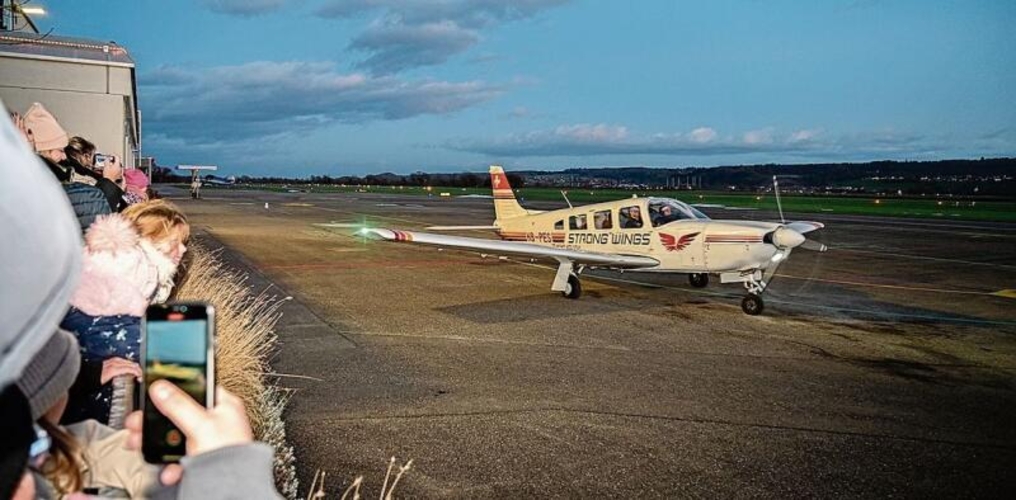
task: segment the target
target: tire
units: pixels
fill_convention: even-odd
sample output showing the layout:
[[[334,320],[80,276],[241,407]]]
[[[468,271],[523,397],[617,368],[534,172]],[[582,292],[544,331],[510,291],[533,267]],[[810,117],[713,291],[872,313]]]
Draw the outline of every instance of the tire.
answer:
[[[761,297],[755,294],[749,294],[743,298],[741,305],[743,312],[746,314],[754,316],[761,314],[764,309],[764,303]]]
[[[693,273],[689,275],[689,281],[692,287],[697,288],[703,288],[707,286],[709,281],[709,275],[706,273]]]
[[[569,276],[566,290],[562,292],[563,296],[570,299],[578,299],[581,295],[582,292],[580,280],[576,275],[573,274]]]

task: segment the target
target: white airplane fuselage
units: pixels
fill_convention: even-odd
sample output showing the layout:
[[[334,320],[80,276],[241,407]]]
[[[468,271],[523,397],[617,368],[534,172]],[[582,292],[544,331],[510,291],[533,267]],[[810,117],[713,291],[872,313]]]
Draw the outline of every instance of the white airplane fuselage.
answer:
[[[781,250],[765,239],[765,235],[779,229],[780,223],[691,219],[674,220],[654,227],[650,220],[642,220],[642,227],[619,227],[620,209],[637,206],[641,214],[649,214],[649,198],[636,198],[539,213],[497,221],[499,236],[504,240],[517,241],[564,249],[650,257],[659,261],[659,266],[634,270],[644,272],[717,273],[764,269]],[[611,222],[610,226],[597,228],[594,217],[609,211]],[[585,214],[586,227],[571,227],[570,218]]]

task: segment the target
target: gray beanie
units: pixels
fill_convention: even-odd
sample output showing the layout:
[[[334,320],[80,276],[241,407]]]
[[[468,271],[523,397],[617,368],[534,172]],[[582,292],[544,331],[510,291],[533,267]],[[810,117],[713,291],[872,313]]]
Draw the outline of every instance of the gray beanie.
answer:
[[[25,368],[17,383],[18,387],[29,401],[33,421],[39,419],[63,397],[68,393],[76,378],[80,368],[80,354],[77,340],[72,334],[58,329]]]
[[[66,193],[16,130],[0,101],[0,157],[6,182],[0,182],[0,302],[0,318],[4,319],[0,332],[0,389],[18,379],[24,367],[49,338],[67,312],[70,297],[79,279],[82,249],[80,229]]]

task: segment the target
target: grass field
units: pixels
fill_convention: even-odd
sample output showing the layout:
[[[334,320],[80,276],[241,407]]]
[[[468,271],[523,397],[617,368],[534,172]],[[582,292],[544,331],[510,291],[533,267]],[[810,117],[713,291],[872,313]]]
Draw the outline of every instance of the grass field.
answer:
[[[852,214],[884,216],[1012,222],[1016,222],[1016,201],[980,200],[971,199],[955,200],[947,198],[875,197],[820,195],[808,196],[784,194],[781,199],[785,212]],[[633,195],[670,197],[694,204],[720,205],[742,209],[777,210],[775,198],[772,194],[759,195],[744,193],[681,191],[641,191],[610,189],[586,190],[572,189],[568,191],[568,198],[575,204],[586,204],[628,198]],[[376,193],[394,193],[437,197],[446,192],[451,197],[473,194],[490,195],[489,188],[453,188],[433,187],[429,190],[421,187],[409,186],[396,187],[378,186],[367,188],[332,186],[298,186],[299,189],[315,192],[356,192],[360,190]],[[552,188],[525,188],[517,190],[517,196],[523,201],[563,200],[560,190]],[[248,186],[257,189],[282,192],[298,188],[285,188],[277,186]]]

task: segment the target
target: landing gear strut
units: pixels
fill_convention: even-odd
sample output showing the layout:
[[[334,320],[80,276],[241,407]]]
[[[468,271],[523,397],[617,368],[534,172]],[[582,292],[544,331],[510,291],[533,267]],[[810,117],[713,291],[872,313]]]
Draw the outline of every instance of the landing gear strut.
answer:
[[[691,286],[695,288],[703,288],[707,286],[709,281],[709,275],[706,273],[693,273],[689,275],[689,281]]]
[[[582,290],[580,281],[578,276],[584,269],[585,265],[574,266],[571,260],[561,259],[559,265],[556,276],[551,288],[554,291],[559,291],[565,297],[571,299],[577,299],[581,296]]]
[[[744,282],[747,294],[742,300],[741,307],[743,312],[749,315],[758,315],[762,313],[764,309],[764,303],[761,297],[762,294],[769,284],[766,280],[767,277],[771,277],[775,272],[775,267],[760,273],[757,271],[748,276]]]
[[[581,296],[582,290],[580,281],[577,275],[571,274],[568,278],[566,288],[565,290],[561,292],[564,297],[571,299],[577,299]]]

